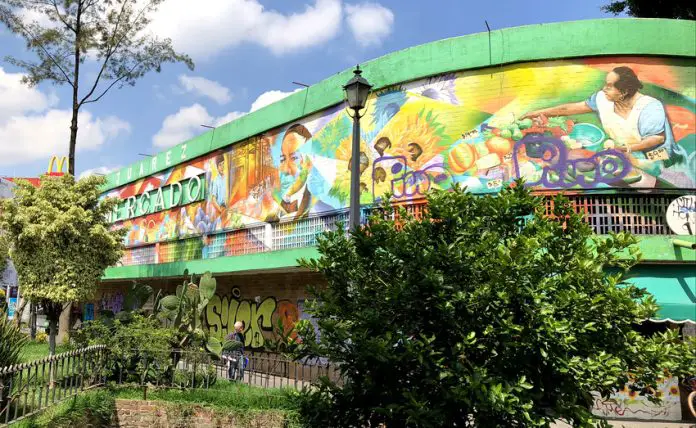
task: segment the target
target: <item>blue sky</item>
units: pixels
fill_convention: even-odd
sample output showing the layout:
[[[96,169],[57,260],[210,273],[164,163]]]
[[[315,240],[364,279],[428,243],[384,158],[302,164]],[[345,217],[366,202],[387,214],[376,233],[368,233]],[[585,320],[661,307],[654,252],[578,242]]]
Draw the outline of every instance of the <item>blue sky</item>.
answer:
[[[81,118],[76,165],[78,175],[88,170],[104,172],[142,159],[137,153],[155,153],[206,130],[201,124],[216,125],[271,102],[296,89],[292,81],[314,84],[335,73],[361,62],[404,48],[445,38],[485,31],[484,19],[495,29],[529,24],[609,17],[599,9],[609,0],[492,0],[484,1],[438,0],[425,2],[409,0],[380,0],[372,2],[351,0],[198,0],[196,9],[190,9],[191,0],[167,0],[154,19],[153,29],[157,34],[172,37],[176,48],[191,55],[196,63],[195,71],[190,71],[182,65],[169,65],[160,73],[149,74],[134,86],[112,91],[98,103],[89,105]],[[67,87],[56,87],[49,84],[29,89],[19,83],[21,72],[3,60],[0,64],[0,176],[36,176],[44,172],[51,154],[67,154],[70,95]],[[21,41],[2,27],[0,31],[0,57],[28,55]]]

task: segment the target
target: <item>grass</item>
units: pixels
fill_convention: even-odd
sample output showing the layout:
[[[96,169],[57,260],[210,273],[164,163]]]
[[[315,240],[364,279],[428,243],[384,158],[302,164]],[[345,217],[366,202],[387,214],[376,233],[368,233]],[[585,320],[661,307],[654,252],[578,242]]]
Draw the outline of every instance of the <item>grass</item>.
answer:
[[[212,410],[219,416],[231,415],[242,426],[258,426],[257,422],[266,420],[285,421],[285,426],[292,428],[300,426],[297,412],[289,390],[260,388],[224,381],[219,381],[208,390],[148,389],[147,399],[166,403],[168,415],[175,419],[190,415],[194,406],[202,406]],[[88,391],[55,406],[49,408],[34,416],[18,422],[12,426],[16,428],[71,428],[85,426],[108,426],[115,407],[115,399],[126,399],[143,400],[143,388],[131,387],[109,387],[103,389]]]
[[[280,389],[266,389],[222,380],[218,380],[210,389],[192,389],[188,390],[170,389],[147,389],[147,399],[177,403],[187,403],[205,405],[221,409],[254,410],[292,410],[294,407],[289,390]],[[143,400],[143,388],[120,388],[114,390],[115,398]]]
[[[74,398],[65,401],[55,406],[48,408],[37,415],[20,421],[12,425],[13,428],[41,428],[45,427],[58,428],[70,428],[88,426],[109,426],[115,407],[115,403],[109,391],[103,390],[98,390],[80,394]]]
[[[20,362],[24,363],[29,362],[43,358],[49,356],[49,347],[48,343],[33,342],[29,342],[25,347],[22,352],[20,356]],[[56,353],[66,352],[68,348],[66,345],[56,345]]]

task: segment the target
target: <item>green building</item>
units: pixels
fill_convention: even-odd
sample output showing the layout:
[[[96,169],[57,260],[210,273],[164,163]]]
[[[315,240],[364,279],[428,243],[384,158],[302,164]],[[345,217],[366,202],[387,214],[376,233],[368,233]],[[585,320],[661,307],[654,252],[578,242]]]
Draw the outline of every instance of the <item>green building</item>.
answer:
[[[476,194],[493,193],[520,176],[540,195],[566,194],[598,234],[627,230],[639,236],[644,258],[633,281],[653,292],[660,304],[659,321],[683,329],[687,335],[696,321],[696,251],[686,246],[696,241],[694,194],[696,181],[696,21],[606,19],[518,27],[447,39],[399,51],[360,65],[374,88],[362,119],[360,169],[361,201],[367,209],[388,191],[415,213],[423,206],[423,195],[430,189],[447,189],[457,182]],[[260,349],[278,317],[288,324],[302,317],[306,284],[321,284],[322,278],[297,268],[296,258],[315,256],[316,235],[348,219],[352,120],[344,107],[342,87],[353,74],[346,70],[286,98],[109,175],[104,195],[123,201],[111,216],[115,226],[127,228],[127,250],[120,265],[107,269],[99,295],[89,310],[119,309],[127,284],[136,279],[170,291],[188,275],[212,271],[218,279],[218,294],[207,310],[207,324],[219,335],[227,335],[236,320],[246,320],[248,347]],[[675,238],[687,242],[677,247]]]

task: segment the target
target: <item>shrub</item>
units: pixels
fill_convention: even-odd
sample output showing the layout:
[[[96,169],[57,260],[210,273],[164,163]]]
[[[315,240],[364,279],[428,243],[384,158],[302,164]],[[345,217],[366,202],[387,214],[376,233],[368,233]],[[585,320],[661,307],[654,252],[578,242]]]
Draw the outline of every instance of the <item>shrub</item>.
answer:
[[[20,328],[7,318],[3,312],[0,312],[0,368],[16,364],[20,361],[20,356],[24,347],[25,347],[28,342],[28,337],[20,331]]]
[[[695,354],[672,332],[645,339],[633,329],[635,323],[655,315],[657,306],[652,296],[626,282],[626,271],[639,260],[635,238],[625,233],[600,238],[573,210],[566,198],[555,198],[552,218],[545,215],[543,203],[519,183],[495,196],[474,196],[460,189],[429,194],[427,210],[421,219],[409,218],[402,209],[398,221],[391,220],[392,208],[385,205],[386,217],[371,217],[368,225],[349,234],[328,231],[318,242],[320,258],[300,264],[325,275],[327,287],[311,290],[319,299],[308,312],[317,318],[322,340],[317,344],[313,325],[307,320],[299,322],[297,356],[318,355],[340,365],[343,383],[325,382],[302,395],[301,410],[311,426],[351,427],[358,426],[417,427],[466,426],[546,426],[559,418],[579,427],[591,422],[592,390],[607,395],[625,384],[630,372],[648,397],[666,368],[675,376],[690,365],[684,360]]]
[[[101,390],[84,393],[77,396],[73,399],[46,410],[40,414],[19,422],[14,426],[17,428],[63,428],[86,427],[90,426],[97,427],[105,427],[112,426],[112,421],[115,410],[115,400],[109,391]]]
[[[83,324],[81,328],[73,333],[72,340],[73,347],[82,347],[100,344],[106,345],[110,353],[106,376],[112,380],[118,379],[125,382],[156,382],[161,383],[171,378],[173,366],[170,346],[175,333],[170,329],[161,326],[160,321],[137,314],[130,314],[122,319],[116,319],[108,324],[98,321],[90,321]]]
[[[38,332],[35,339],[35,342],[40,343],[47,343],[48,341],[48,334],[47,334],[44,332]]]

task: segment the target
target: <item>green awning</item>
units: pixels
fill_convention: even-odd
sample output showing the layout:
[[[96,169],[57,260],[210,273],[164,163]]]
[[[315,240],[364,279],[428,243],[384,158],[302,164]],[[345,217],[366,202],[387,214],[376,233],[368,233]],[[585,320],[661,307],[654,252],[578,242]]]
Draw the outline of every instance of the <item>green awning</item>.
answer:
[[[679,323],[689,322],[696,323],[696,263],[685,265],[665,265],[639,266],[631,270],[632,279],[627,280],[639,287],[647,289],[655,298],[660,307],[656,318],[651,321],[664,322],[669,321]]]

